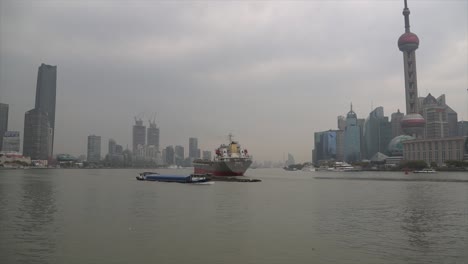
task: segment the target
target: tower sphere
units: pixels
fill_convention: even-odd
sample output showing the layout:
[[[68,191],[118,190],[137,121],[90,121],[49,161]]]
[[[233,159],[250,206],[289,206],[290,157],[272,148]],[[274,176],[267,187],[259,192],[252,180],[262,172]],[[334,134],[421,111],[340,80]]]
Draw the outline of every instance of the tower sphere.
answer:
[[[406,32],[399,37],[398,42],[398,46],[401,52],[402,51],[412,51],[417,49],[419,45],[419,39],[416,34],[415,34],[411,32]]]
[[[422,133],[424,129],[426,121],[425,120],[420,114],[415,113],[411,113],[411,114],[406,115],[402,118],[401,122],[401,126],[404,132],[409,135],[422,135]]]

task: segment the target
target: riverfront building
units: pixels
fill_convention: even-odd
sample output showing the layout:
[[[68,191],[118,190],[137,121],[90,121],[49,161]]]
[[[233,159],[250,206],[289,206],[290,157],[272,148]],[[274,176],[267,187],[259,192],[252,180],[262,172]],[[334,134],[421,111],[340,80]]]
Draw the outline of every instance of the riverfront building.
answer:
[[[89,136],[88,137],[87,157],[87,161],[90,162],[99,162],[101,159],[101,136],[91,135]]]
[[[51,130],[51,136],[49,153],[49,157],[53,157],[53,151],[55,128],[55,123],[56,101],[56,90],[57,70],[57,66],[53,66],[42,63],[38,70],[37,84],[36,88],[35,109],[40,109],[46,113],[49,121],[49,125]]]
[[[346,120],[346,125],[344,133],[344,161],[349,163],[356,162],[361,160],[361,129],[358,124],[357,114],[353,110],[351,104],[351,108],[347,115]]]
[[[23,150],[23,155],[29,157],[33,160],[47,160],[51,157],[50,154],[51,153],[50,149],[52,146],[52,128],[50,128],[49,119],[47,113],[39,109],[32,109],[25,113],[24,129]]]
[[[6,131],[3,135],[3,139],[2,152],[20,152],[20,132],[18,131]]]
[[[200,158],[198,146],[198,139],[196,138],[189,138],[189,158],[194,159]]]
[[[428,164],[435,163],[439,166],[443,165],[447,160],[456,160],[461,161],[464,159],[465,147],[465,137],[453,137],[451,138],[430,139],[426,139],[412,140],[403,142],[403,154],[405,160],[424,160]]]
[[[371,159],[377,152],[384,153],[388,153],[387,150],[388,145],[392,138],[392,131],[391,124],[388,120],[388,117],[384,117],[384,111],[383,107],[378,107],[370,113],[367,119],[366,118],[364,135],[366,148],[366,155],[367,159]]]
[[[0,152],[2,149],[3,141],[3,137],[4,133],[8,130],[8,122],[9,106],[8,104],[0,103]]]
[[[403,132],[401,126],[401,120],[402,120],[404,116],[403,112],[402,114],[398,108],[398,111],[394,113],[392,113],[391,118],[392,136],[392,138],[394,138],[398,136],[403,135]]]
[[[135,155],[139,156],[144,156],[144,149],[143,151],[146,141],[146,128],[143,124],[143,121],[140,119],[136,119],[135,117],[135,124],[133,127],[133,131],[132,135],[133,139],[132,141],[133,145],[133,151]],[[141,155],[136,154],[141,153]]]
[[[185,155],[184,151],[184,147],[179,145],[176,145],[175,148],[175,164],[179,166],[183,166],[184,164]]]
[[[147,129],[147,145],[150,146],[155,146],[156,150],[159,151],[159,145],[160,131],[155,122],[153,121],[152,123],[150,120],[149,125],[149,126]]]

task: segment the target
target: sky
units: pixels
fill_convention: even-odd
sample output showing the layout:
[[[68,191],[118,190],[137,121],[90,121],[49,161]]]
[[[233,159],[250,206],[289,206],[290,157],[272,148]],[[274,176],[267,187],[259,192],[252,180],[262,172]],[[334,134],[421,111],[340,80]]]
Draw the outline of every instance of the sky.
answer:
[[[87,136],[93,134],[102,136],[102,155],[107,154],[107,143],[110,137],[131,150],[132,127],[135,116],[142,117],[146,124],[154,117],[159,128],[161,146],[182,145],[188,155],[188,137],[197,137],[201,150],[213,150],[226,141],[229,132],[259,161],[267,160],[280,161],[290,152],[298,162],[311,161],[314,132],[337,128],[337,116],[347,114],[351,103],[359,118],[366,118],[373,107],[383,106],[387,116],[399,109],[405,113],[403,57],[397,46],[397,39],[404,31],[403,0],[374,1],[354,0],[330,1],[326,0],[304,1],[138,1],[44,1],[0,0],[0,102],[10,105],[9,130],[19,130],[23,135],[24,113],[34,107],[37,70],[41,63],[57,66],[56,124],[54,153],[86,154]],[[468,0],[409,0],[411,31],[419,35],[420,45],[416,53],[419,96],[446,94],[447,104],[457,112],[459,120],[468,120]]]

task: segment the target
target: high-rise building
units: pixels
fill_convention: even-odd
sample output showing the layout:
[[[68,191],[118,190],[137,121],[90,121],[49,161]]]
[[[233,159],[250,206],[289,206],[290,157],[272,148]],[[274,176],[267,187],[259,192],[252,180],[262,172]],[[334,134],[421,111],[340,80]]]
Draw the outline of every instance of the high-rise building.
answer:
[[[445,96],[444,94],[438,97],[437,99],[429,93],[427,97],[423,97],[419,98],[423,117],[426,119],[426,124],[424,132],[425,137],[429,139],[439,138],[454,137],[458,135],[458,116],[456,112],[446,104]]]
[[[89,136],[88,137],[87,157],[87,161],[90,162],[99,162],[101,159],[101,136],[91,135]]]
[[[8,130],[8,120],[9,106],[8,104],[0,103],[0,150],[1,152],[2,148],[3,143],[2,142],[4,133]]]
[[[346,119],[345,117],[340,115],[340,116],[337,117],[337,124],[338,130],[343,130],[344,132],[346,125]]]
[[[398,40],[398,44],[399,50],[403,52],[405,81],[406,116],[402,117],[401,125],[404,132],[409,135],[417,137],[422,137],[425,124],[425,120],[419,113],[417,79],[416,62],[415,51],[419,45],[419,39],[416,34],[410,32],[410,28],[409,17],[410,11],[407,5],[407,1],[405,0],[403,12],[405,24],[405,33],[400,36]]]
[[[178,145],[176,146],[175,147],[175,164],[179,166],[183,166],[184,160],[185,159],[184,148],[183,146]]]
[[[211,160],[211,151],[203,151],[202,154],[202,158],[205,160]]]
[[[337,160],[337,132],[340,130],[327,130],[329,131],[315,132],[314,135],[314,147],[315,145],[314,154],[314,164],[318,164],[323,161],[333,160]]]
[[[133,152],[135,153],[142,149],[145,145],[146,139],[146,128],[143,124],[143,120],[135,118],[135,124],[133,127]]]
[[[108,144],[108,154],[111,155],[115,154],[116,152],[116,141],[113,139],[109,139]]]
[[[153,121],[152,123],[150,120],[149,125],[149,126],[147,129],[147,145],[150,145],[148,146],[154,145],[159,152],[159,143],[160,131],[155,122]]]
[[[26,156],[31,157],[32,160],[47,160],[51,157],[50,152],[52,137],[52,129],[50,128],[49,119],[47,113],[39,109],[32,109],[25,113],[24,129],[23,150],[23,155]]]
[[[392,138],[392,131],[391,124],[388,120],[388,117],[384,117],[384,111],[383,107],[378,107],[371,112],[366,120],[364,131],[364,136],[366,148],[366,158],[370,159],[378,152],[383,153],[383,154],[387,153],[388,145]]]
[[[174,165],[175,163],[175,154],[174,147],[172,146],[167,146],[165,149],[165,160],[167,165]]]
[[[394,138],[403,134],[401,126],[401,121],[404,116],[404,114],[400,112],[399,108],[397,111],[398,112],[392,113],[391,118],[392,136],[392,138]]]
[[[346,124],[344,134],[344,160],[349,163],[356,162],[361,160],[361,129],[358,124],[357,120],[357,115],[353,110],[351,104],[351,108],[347,115],[346,120]]]
[[[458,123],[458,136],[468,136],[468,121],[461,121],[459,122]]]
[[[20,132],[18,131],[6,131],[3,135],[3,142],[2,151],[5,152],[20,152]]]
[[[190,158],[194,159],[199,158],[198,151],[198,139],[196,138],[189,138],[189,158]]]
[[[49,120],[49,124],[52,131],[49,153],[49,157],[52,157],[53,153],[54,138],[55,130],[55,123],[56,101],[56,90],[57,70],[57,66],[53,66],[42,63],[38,70],[37,84],[36,88],[35,109],[40,109],[45,112],[46,112]]]

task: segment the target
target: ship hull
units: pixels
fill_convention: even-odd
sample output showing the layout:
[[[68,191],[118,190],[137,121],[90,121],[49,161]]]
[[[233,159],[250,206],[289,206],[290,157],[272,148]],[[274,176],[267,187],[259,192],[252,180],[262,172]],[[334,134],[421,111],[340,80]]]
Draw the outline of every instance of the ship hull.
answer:
[[[199,174],[204,174],[208,173],[217,176],[243,176],[246,170],[248,169],[252,162],[252,160],[248,159],[229,159],[231,160],[215,161],[205,161],[199,160],[193,162],[194,169],[194,173]]]

